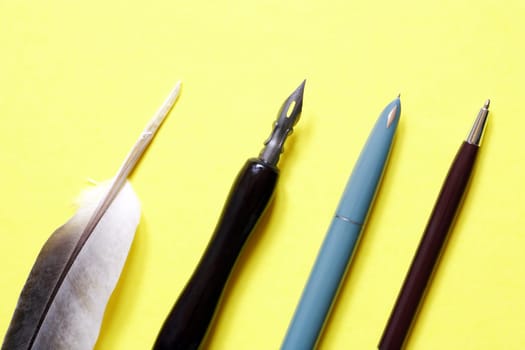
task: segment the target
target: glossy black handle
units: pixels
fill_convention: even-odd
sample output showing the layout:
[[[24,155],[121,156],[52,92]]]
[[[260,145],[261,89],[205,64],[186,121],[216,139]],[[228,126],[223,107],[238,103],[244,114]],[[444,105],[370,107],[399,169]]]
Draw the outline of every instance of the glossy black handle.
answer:
[[[231,190],[214,233],[197,267],[164,323],[154,346],[154,350],[175,349],[197,349],[202,341],[211,322],[225,286],[236,261],[245,243],[256,224],[271,200],[278,177],[278,169],[264,163],[257,159],[249,159],[239,173]]]

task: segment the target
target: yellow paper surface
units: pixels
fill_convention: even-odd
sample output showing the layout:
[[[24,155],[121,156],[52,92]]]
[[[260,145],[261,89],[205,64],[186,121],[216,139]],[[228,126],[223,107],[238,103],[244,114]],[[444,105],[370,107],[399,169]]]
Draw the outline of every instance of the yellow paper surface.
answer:
[[[141,222],[121,279],[107,309],[96,349],[150,349],[167,313],[193,271],[211,235],[234,177],[247,158],[258,155],[281,103],[303,79],[307,79],[302,118],[288,142],[280,162],[281,176],[273,206],[246,246],[227,289],[206,347],[212,349],[278,349],[347,179],[374,122],[385,105],[401,92],[402,114],[397,136],[381,190],[319,346],[323,349],[372,349],[376,346],[451,161],[485,99],[492,98],[489,124],[468,194],[406,349],[525,349],[525,270],[524,159],[525,1],[429,1],[177,1],[117,2],[19,1],[0,1],[0,263],[0,337],[5,333],[22,287],[40,248],[50,234],[74,212],[73,200],[91,178],[102,181],[113,175],[144,126],[177,80],[184,80],[180,99],[131,179],[143,207]]]

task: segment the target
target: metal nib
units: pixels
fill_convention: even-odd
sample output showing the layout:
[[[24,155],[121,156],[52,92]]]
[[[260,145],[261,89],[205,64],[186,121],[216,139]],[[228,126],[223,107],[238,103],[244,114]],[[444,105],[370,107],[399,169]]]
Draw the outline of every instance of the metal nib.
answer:
[[[490,104],[490,99],[487,99],[483,106],[480,110],[477,117],[467,138],[466,142],[475,145],[480,146],[485,127],[489,111],[488,109]]]
[[[283,151],[284,143],[286,139],[293,131],[293,127],[299,120],[302,110],[304,88],[306,81],[305,79],[300,85],[284,102],[278,114],[277,119],[274,123],[272,132],[268,139],[264,143],[265,146],[259,156],[262,161],[273,166],[277,165],[280,155]]]

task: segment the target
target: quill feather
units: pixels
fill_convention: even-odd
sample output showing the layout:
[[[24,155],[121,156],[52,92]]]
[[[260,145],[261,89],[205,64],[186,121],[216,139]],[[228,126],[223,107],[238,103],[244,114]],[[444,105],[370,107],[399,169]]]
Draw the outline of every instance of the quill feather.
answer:
[[[57,349],[90,349],[95,344],[107,298],[103,304],[99,320],[94,313],[92,318],[82,320],[88,326],[94,324],[97,329],[91,342],[81,341],[76,337],[84,331],[81,323],[72,321],[83,317],[81,308],[66,309],[73,304],[62,305],[64,295],[71,298],[85,306],[94,298],[104,299],[89,288],[90,283],[81,284],[81,276],[74,275],[82,255],[89,255],[91,244],[86,245],[94,233],[102,229],[111,230],[103,225],[102,221],[107,222],[104,218],[115,199],[119,196],[127,178],[147,148],[178,97],[181,83],[178,83],[142,133],[121,167],[101,197],[96,206],[90,207],[89,215],[81,222],[77,214],[69,221],[55,232],[43,248],[21,294],[17,307],[2,346],[2,350]],[[60,335],[60,341],[55,340],[57,328],[72,330]],[[100,266],[98,272],[102,276],[106,271]],[[107,242],[101,245],[112,248]],[[129,246],[122,260],[123,265]],[[94,281],[88,274],[88,282]],[[113,288],[116,280],[109,292],[108,299]],[[118,227],[127,226],[121,222]],[[63,238],[73,236],[74,240]],[[121,267],[118,271],[116,278],[120,275]],[[86,261],[89,266],[93,261]],[[129,217],[130,223],[134,221]]]
[[[122,270],[138,224],[140,215],[140,203],[131,186],[128,182],[119,193],[103,216],[70,268],[48,311],[38,333],[35,334],[45,303],[49,298],[52,291],[49,287],[57,282],[69,256],[78,242],[81,234],[107,187],[98,187],[87,194],[85,199],[75,215],[67,222],[53,233],[43,247],[32,269],[20,296],[17,307],[4,341],[2,349],[28,349],[33,338],[32,349],[92,349],[97,339],[105,308]]]

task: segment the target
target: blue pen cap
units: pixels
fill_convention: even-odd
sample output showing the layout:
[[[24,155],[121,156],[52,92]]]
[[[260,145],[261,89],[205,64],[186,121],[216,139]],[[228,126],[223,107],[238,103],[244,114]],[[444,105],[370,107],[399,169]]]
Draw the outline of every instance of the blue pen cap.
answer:
[[[399,97],[385,107],[368,138],[366,144],[361,153],[348,182],[337,210],[336,215],[360,225],[364,224],[365,221],[383,174],[384,169],[391,149],[393,138],[398,125],[401,109]]]

